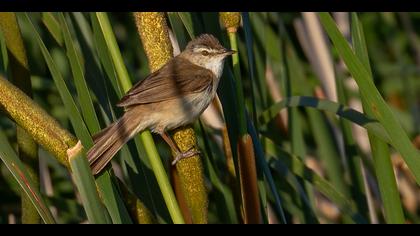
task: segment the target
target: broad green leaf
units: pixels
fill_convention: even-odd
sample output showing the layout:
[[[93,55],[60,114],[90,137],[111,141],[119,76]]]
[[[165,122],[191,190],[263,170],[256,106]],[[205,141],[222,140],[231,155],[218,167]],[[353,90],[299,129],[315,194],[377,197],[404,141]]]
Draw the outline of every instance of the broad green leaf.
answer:
[[[63,36],[61,31],[62,31],[60,24],[52,12],[43,12],[42,15],[42,20],[43,24],[47,27],[48,30],[59,45],[62,46],[63,44]]]
[[[107,213],[100,200],[98,193],[96,189],[95,181],[93,176],[88,162],[86,157],[86,153],[82,145],[79,142],[77,145],[68,151],[69,159],[70,166],[72,171],[72,175],[75,184],[80,193],[80,197],[88,219],[90,223],[96,224],[100,224],[111,223],[111,220],[107,217]]]
[[[177,13],[184,25],[188,33],[191,38],[195,38],[196,33],[194,31],[192,20],[191,13],[185,12],[177,12]]]
[[[27,14],[26,16],[28,21],[40,47],[44,58],[47,64],[68,113],[71,122],[75,130],[77,136],[82,142],[84,147],[89,148],[93,145],[93,141],[73,99],[61,74],[41,38],[33,25],[31,20]],[[86,169],[85,163],[88,167],[86,156],[77,157],[77,160],[84,157],[85,161],[76,161],[72,167],[77,168],[75,179],[75,181],[83,181],[78,183],[79,191],[90,196],[83,199],[85,200],[84,205],[83,204],[90,221],[100,223],[108,222],[105,210],[98,211],[98,209],[103,209],[99,197],[90,168]],[[85,171],[82,173],[78,171]]]
[[[387,144],[368,133],[372,152],[372,157],[378,182],[380,192],[384,207],[385,217],[388,223],[404,223],[405,220],[402,206],[392,164],[389,148]],[[362,25],[358,18],[356,13],[352,13],[352,40],[355,53],[364,65],[370,75],[372,75],[367,48],[364,37]],[[367,114],[373,115],[373,111],[367,106],[366,101],[362,101]]]
[[[81,140],[84,147],[89,148],[94,144],[91,138],[88,130],[73,99],[71,94],[63,78],[49,52],[45,45],[40,36],[33,25],[28,15],[25,16],[30,24],[31,29],[37,41],[52,76],[65,106],[71,122],[76,133],[76,136]]]
[[[85,79],[84,70],[80,60],[76,51],[70,31],[63,14],[59,12],[59,20],[63,35],[68,58],[69,60],[78,96],[80,106],[84,120],[91,133],[94,134],[100,131],[99,121],[96,115],[91,96]]]
[[[65,19],[61,12],[59,18],[64,37],[64,39],[70,63],[75,80],[77,92],[78,92],[80,104],[82,104],[81,108],[88,127],[92,133],[96,133],[101,129],[94,109],[93,104],[86,82],[86,78],[84,75],[84,71],[78,56]],[[108,210],[113,223],[132,223],[131,219],[116,186],[112,181],[112,177],[110,171],[104,171],[96,180],[98,184],[100,193],[101,193],[103,201]],[[83,51],[87,53],[89,52]]]

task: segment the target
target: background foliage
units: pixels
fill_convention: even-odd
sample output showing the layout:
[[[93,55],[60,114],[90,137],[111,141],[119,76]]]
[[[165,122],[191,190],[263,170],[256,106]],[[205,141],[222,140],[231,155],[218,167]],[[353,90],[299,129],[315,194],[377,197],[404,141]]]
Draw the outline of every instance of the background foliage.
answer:
[[[419,13],[320,13],[252,13],[241,13],[241,24],[236,34],[238,54],[238,61],[227,60],[218,93],[222,109],[215,105],[193,124],[201,152],[209,200],[208,223],[240,223],[245,221],[242,211],[238,166],[237,137],[242,136],[241,118],[250,137],[256,164],[258,193],[262,222],[267,223],[420,223],[419,159],[420,137],[420,72]],[[131,13],[16,13],[28,60],[33,99],[65,128],[80,139],[87,149],[92,143],[91,136],[121,115],[122,111],[114,106],[128,84],[137,82],[149,74],[148,62]],[[60,223],[102,222],[107,223],[157,222],[162,223],[183,222],[175,216],[178,208],[171,209],[166,200],[170,194],[161,190],[160,179],[146,157],[148,153],[140,139],[127,144],[113,161],[113,168],[95,179],[100,192],[97,198],[93,180],[81,162],[82,182],[72,178],[68,170],[49,153],[39,147],[40,199],[38,209],[44,209],[44,201],[49,210],[42,219]],[[22,186],[8,165],[17,159],[16,124],[3,113],[0,117],[0,153],[3,161],[0,165],[0,223],[21,223],[22,207],[20,201]],[[226,33],[218,13],[181,13],[171,12],[166,15],[175,52],[183,48],[190,39],[204,32],[213,34],[227,47],[232,48],[233,39]],[[167,174],[172,180],[170,166],[170,151],[160,137],[153,137]],[[11,77],[5,37],[1,36],[0,72],[6,79]],[[243,104],[238,104],[238,83],[243,93],[245,113],[243,117],[237,116]],[[122,69],[127,70],[129,82],[121,82]],[[121,53],[121,59],[115,59],[112,49]],[[107,31],[107,18],[110,24],[111,31]],[[109,43],[115,35],[116,44]],[[75,189],[86,189],[87,193]]]

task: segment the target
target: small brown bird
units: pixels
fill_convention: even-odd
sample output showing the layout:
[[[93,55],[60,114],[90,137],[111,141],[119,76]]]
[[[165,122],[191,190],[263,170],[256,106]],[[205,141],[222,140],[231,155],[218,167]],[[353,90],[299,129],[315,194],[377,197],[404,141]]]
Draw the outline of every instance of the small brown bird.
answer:
[[[189,124],[199,117],[214,98],[223,69],[224,61],[226,57],[235,53],[235,51],[224,48],[215,37],[209,34],[203,34],[189,42],[184,51],[170,60],[160,69],[152,73],[143,80],[135,84],[116,106],[123,107],[125,111],[122,117],[94,136],[94,145],[87,153],[89,161],[93,174],[99,173],[120,149],[127,142],[138,133],[149,128],[154,133],[160,134],[176,155],[173,164],[180,160],[198,154],[192,150],[182,153],[166,131]]]

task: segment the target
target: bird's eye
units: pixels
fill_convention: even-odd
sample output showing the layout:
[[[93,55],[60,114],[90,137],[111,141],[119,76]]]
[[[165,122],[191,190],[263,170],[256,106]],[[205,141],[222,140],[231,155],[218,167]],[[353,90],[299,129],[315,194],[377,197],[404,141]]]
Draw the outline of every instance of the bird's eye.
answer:
[[[200,53],[204,56],[208,56],[209,54],[209,52],[205,50]]]

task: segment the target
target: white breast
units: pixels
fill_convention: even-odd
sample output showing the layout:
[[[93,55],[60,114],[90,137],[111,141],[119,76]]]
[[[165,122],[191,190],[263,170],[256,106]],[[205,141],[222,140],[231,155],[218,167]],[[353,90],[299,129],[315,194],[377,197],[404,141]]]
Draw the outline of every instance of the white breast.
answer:
[[[170,130],[184,125],[189,124],[196,120],[209,105],[213,99],[216,92],[214,88],[210,88],[201,92],[189,94],[181,99],[175,99],[168,105],[163,105],[159,108],[161,109],[160,113],[155,116],[151,115],[151,119],[153,120],[152,131],[156,132],[157,131],[163,128],[165,130]],[[169,115],[160,115],[165,112]]]
[[[196,117],[200,116],[203,111],[208,107],[210,103],[213,99],[215,95],[217,87],[213,86],[213,88],[205,90],[205,91],[198,93],[188,95],[188,100],[190,101],[191,107],[192,105],[195,109],[194,108],[192,114],[195,118]]]
[[[207,63],[203,65],[201,66],[203,66],[207,69],[211,71],[215,74],[217,78],[220,78],[222,74],[223,71],[224,61],[223,59],[215,58],[214,59]]]

